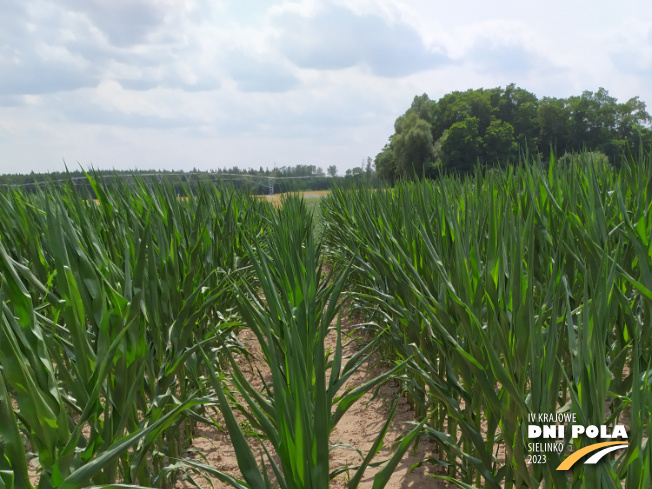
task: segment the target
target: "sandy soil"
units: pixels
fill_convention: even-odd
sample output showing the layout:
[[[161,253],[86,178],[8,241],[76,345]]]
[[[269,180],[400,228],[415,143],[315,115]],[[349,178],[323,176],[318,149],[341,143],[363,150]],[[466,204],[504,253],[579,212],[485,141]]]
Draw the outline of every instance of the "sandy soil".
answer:
[[[372,394],[366,395],[350,408],[337,425],[331,437],[331,444],[342,443],[353,445],[365,453],[370,449],[385,421],[390,400],[395,399],[398,393],[398,385],[390,383],[382,388],[379,396],[372,400]],[[429,476],[433,467],[427,464],[410,472],[410,468],[421,460],[432,455],[433,445],[426,441],[422,441],[414,452],[411,448],[404,456],[386,487],[390,489],[420,489],[444,487],[448,485]],[[209,463],[219,470],[239,478],[241,477],[234,452],[228,434],[215,427],[200,426],[191,449],[203,454]],[[385,440],[384,446],[375,459],[379,461],[390,457],[392,444],[408,426],[407,422],[414,421],[414,414],[406,400],[402,398],[393,422]],[[331,470],[350,464],[355,465],[363,461],[356,452],[342,448],[337,448],[331,454]],[[357,385],[385,371],[376,358],[371,360],[372,368],[362,369],[354,374],[345,387]],[[243,332],[240,339],[251,353],[256,354],[261,350],[253,334],[249,332]],[[368,468],[359,487],[367,489],[372,487],[374,474],[380,469]],[[332,488],[347,488],[349,475],[343,472],[330,483]],[[175,489],[189,489],[195,486],[186,481],[178,481]],[[212,478],[213,488],[225,489],[231,486]],[[195,479],[201,487],[210,488],[211,484],[195,475]],[[327,347],[334,347],[336,335],[332,334],[327,337]],[[359,345],[351,344],[345,350],[345,355],[351,355]],[[250,367],[242,370],[253,378],[253,371]],[[350,326],[343,325],[343,334],[350,330]],[[261,372],[265,375],[260,364]]]

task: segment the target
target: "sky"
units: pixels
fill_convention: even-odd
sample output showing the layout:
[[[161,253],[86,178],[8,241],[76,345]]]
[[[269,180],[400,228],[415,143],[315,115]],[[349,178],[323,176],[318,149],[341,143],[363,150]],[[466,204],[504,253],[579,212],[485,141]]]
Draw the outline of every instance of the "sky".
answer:
[[[341,174],[379,153],[393,131],[394,122],[409,106],[415,95],[426,93],[435,100],[452,91],[503,86],[513,83],[540,96],[566,97],[602,87],[621,102],[638,95],[652,112],[652,4],[649,0],[593,1],[439,0],[56,0],[0,0],[0,173],[48,172],[82,168],[117,169],[215,170],[219,168],[269,168],[301,164],[338,167]]]

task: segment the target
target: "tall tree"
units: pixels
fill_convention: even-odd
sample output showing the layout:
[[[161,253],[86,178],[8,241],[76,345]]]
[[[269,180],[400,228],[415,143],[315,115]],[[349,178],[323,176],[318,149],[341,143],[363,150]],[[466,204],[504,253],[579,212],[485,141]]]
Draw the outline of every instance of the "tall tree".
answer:
[[[645,126],[652,122],[652,118],[646,110],[646,104],[637,97],[633,97],[626,102],[618,105],[616,111],[616,138],[620,143],[623,150],[627,147],[633,154],[637,154],[641,148],[649,150],[652,149],[652,130]]]
[[[494,99],[495,91],[479,89],[477,90],[468,90],[464,92],[454,92],[445,95],[438,101],[432,105],[432,122],[431,122],[433,138],[435,141],[442,137],[443,133],[455,123],[462,122],[469,117],[474,117],[478,119],[478,130],[482,135],[494,117],[495,110],[492,104],[492,99]]]
[[[501,120],[493,120],[490,124],[485,133],[483,140],[483,160],[487,163],[493,164],[498,163],[506,163],[515,159],[518,151],[518,145],[515,140],[514,135],[514,127],[510,124]]]
[[[483,143],[482,139],[479,134],[479,120],[475,117],[467,117],[464,121],[455,123],[449,128],[447,136],[442,145],[444,169],[448,171],[467,172],[471,170],[478,160]]]
[[[415,96],[411,105],[411,109],[422,119],[429,122],[432,120],[434,102],[430,99],[426,93],[419,96]]]
[[[378,176],[383,180],[387,182],[392,186],[398,177],[398,173],[396,163],[396,159],[390,143],[388,143],[375,158],[374,162]]]
[[[516,86],[512,83],[506,87],[500,98],[498,110],[498,118],[512,125],[516,139],[517,144],[522,148],[530,153],[536,153],[539,133],[539,128],[537,122],[537,113],[539,106],[539,102],[537,98],[534,94]]]
[[[539,130],[538,145],[538,149],[547,159],[551,149],[555,154],[559,155],[563,154],[570,143],[570,127],[571,119],[570,108],[565,99],[544,97],[540,102],[536,119]]]
[[[372,163],[373,161],[371,157],[367,157],[365,171],[367,178],[371,178],[372,174]]]
[[[427,121],[421,119],[413,109],[409,109],[405,114],[397,119],[395,123],[395,134],[392,140],[391,146],[396,158],[397,169],[400,175],[408,178],[419,177],[425,174],[429,167],[433,162],[433,138],[430,125]]]

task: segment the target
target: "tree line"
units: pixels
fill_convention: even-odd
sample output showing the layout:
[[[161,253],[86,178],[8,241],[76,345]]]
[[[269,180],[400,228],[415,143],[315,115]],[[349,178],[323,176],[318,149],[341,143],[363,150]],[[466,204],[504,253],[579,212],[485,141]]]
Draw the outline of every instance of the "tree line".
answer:
[[[646,149],[652,145],[651,118],[643,101],[636,96],[621,104],[602,87],[595,92],[585,91],[580,95],[566,98],[544,97],[540,99],[532,93],[511,84],[505,88],[479,89],[452,92],[435,101],[426,94],[415,96],[410,108],[395,121],[393,136],[374,160],[379,178],[392,183],[396,179],[429,176],[450,172],[466,173],[472,170],[478,162],[488,165],[503,164],[518,160],[520,156],[539,154],[547,159],[552,151],[557,156],[586,150],[604,153],[614,164],[626,153],[638,154],[642,147]]]
[[[143,170],[88,170],[95,176],[105,180],[110,184],[112,180],[133,181],[137,178],[148,184],[159,184],[164,182],[173,185],[179,195],[184,195],[186,191],[201,183],[226,183],[253,194],[281,193],[298,191],[325,190],[332,188],[334,184],[344,185],[356,182],[363,182],[370,185],[375,185],[377,181],[371,158],[367,158],[366,165],[347,170],[344,175],[340,176],[336,165],[328,166],[326,172],[318,166],[300,164],[292,166],[252,169],[242,169],[236,166],[208,171],[201,171],[195,168],[191,171]],[[63,172],[16,174],[0,175],[0,190],[21,187],[28,192],[35,192],[39,188],[50,186],[56,187],[71,184],[78,188],[85,187],[92,196],[92,189],[87,180],[83,169]]]

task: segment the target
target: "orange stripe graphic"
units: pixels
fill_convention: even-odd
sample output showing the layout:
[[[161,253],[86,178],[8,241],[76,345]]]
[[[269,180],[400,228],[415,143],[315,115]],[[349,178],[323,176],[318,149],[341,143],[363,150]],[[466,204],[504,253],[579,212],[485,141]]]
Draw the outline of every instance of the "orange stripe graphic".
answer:
[[[616,445],[621,445],[625,444],[621,441],[617,441],[615,442],[604,442],[590,445],[579,450],[573,453],[567,458],[558,466],[556,470],[569,470],[579,459],[588,454],[595,451],[605,447]]]

